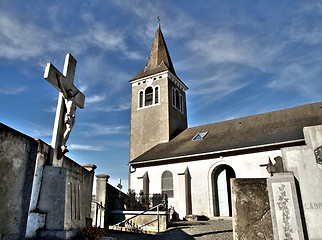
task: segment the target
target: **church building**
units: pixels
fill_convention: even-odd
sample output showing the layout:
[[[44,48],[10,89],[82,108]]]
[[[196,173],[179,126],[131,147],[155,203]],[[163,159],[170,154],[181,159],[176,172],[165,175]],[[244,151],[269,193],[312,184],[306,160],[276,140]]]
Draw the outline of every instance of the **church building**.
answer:
[[[158,25],[149,56],[145,68],[130,80],[132,91],[130,142],[129,178],[129,189],[146,194],[161,193],[168,195],[168,205],[173,207],[181,218],[192,214],[212,217],[232,215],[230,184],[230,178],[267,178],[271,175],[267,170],[267,163],[283,157],[282,152],[284,148],[305,146],[306,142],[303,127],[322,125],[322,102],[304,105],[272,112],[188,128],[187,119],[186,93],[188,88],[176,73],[161,30],[160,25]]]

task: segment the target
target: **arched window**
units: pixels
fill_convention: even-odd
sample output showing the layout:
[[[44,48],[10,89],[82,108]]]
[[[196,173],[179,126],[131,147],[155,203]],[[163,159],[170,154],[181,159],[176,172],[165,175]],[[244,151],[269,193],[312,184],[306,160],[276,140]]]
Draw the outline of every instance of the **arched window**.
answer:
[[[139,94],[139,108],[143,107],[143,91],[140,91]]]
[[[169,171],[165,171],[162,173],[161,180],[161,190],[162,194],[167,194],[168,198],[173,198],[174,194],[173,187],[173,174]]]
[[[138,95],[138,108],[149,107],[147,106],[155,105],[160,103],[160,86],[149,86],[144,89],[146,90],[139,90]]]
[[[158,104],[159,102],[159,87],[155,87],[155,104]]]
[[[152,87],[148,87],[147,89],[146,87],[145,94],[145,106],[148,106],[153,104],[153,89]]]

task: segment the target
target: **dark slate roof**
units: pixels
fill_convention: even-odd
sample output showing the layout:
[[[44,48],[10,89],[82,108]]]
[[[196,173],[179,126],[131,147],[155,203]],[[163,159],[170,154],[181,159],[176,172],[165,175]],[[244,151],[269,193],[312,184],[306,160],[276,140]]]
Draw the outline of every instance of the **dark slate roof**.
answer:
[[[149,56],[145,68],[141,71],[133,78],[132,77],[131,81],[144,77],[148,76],[152,74],[161,72],[167,70],[168,70],[175,75],[176,75],[166,44],[161,30],[160,24],[159,24],[156,32],[155,35]]]
[[[158,161],[170,161],[174,159],[182,159],[188,156],[204,155],[216,153],[222,153],[230,151],[236,151],[241,149],[256,148],[290,142],[299,142],[304,143],[303,127],[307,126],[322,125],[322,101],[317,103],[309,104],[281,110],[221,122],[194,127],[186,129],[176,137],[167,143],[161,143],[130,162],[134,165]],[[205,138],[200,140],[191,140],[195,135],[202,132],[208,132]]]

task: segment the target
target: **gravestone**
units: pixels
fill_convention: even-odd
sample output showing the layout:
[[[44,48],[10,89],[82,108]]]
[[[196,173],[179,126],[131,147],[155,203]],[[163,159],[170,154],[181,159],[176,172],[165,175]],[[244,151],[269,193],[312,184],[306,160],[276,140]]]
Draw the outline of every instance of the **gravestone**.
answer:
[[[247,239],[266,240],[270,239],[273,240],[273,234],[269,201],[268,197],[267,186],[266,178],[255,178],[251,179],[233,178],[231,180],[232,202],[232,209],[233,207],[232,215],[233,223],[234,239]]]
[[[297,194],[294,177],[292,173],[275,173],[272,177],[267,179],[268,188],[270,204],[272,218],[274,237],[275,240],[281,240],[304,239],[301,217]]]
[[[50,63],[47,64],[45,69],[44,78],[56,88],[59,92],[57,107],[52,139],[52,145],[54,152],[52,158],[52,166],[62,166],[62,161],[60,161],[62,157],[68,150],[66,144],[70,133],[74,125],[76,116],[76,107],[84,108],[85,97],[83,93],[73,85],[74,80],[74,76],[77,62],[73,56],[68,53],[65,59],[63,74],[58,70]]]

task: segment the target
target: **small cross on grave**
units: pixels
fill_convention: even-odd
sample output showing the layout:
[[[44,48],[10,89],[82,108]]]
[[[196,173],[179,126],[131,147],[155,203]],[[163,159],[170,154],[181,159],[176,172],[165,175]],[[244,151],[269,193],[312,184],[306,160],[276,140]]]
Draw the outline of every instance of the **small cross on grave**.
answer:
[[[52,146],[54,150],[53,159],[52,158],[53,164],[62,165],[55,160],[60,160],[64,154],[68,151],[66,144],[70,133],[74,125],[75,121],[76,107],[84,108],[85,98],[84,94],[78,89],[73,84],[74,80],[74,76],[77,62],[73,56],[69,52],[66,56],[64,65],[63,74],[58,70],[50,63],[47,64],[45,69],[44,78],[56,88],[59,92],[56,114],[53,133],[51,146]]]
[[[282,157],[278,156],[274,158],[275,162],[275,164],[273,164],[269,156],[268,164],[263,164],[259,166],[261,167],[266,167],[267,172],[272,176],[275,174],[273,173],[280,173],[284,172],[283,161]]]

